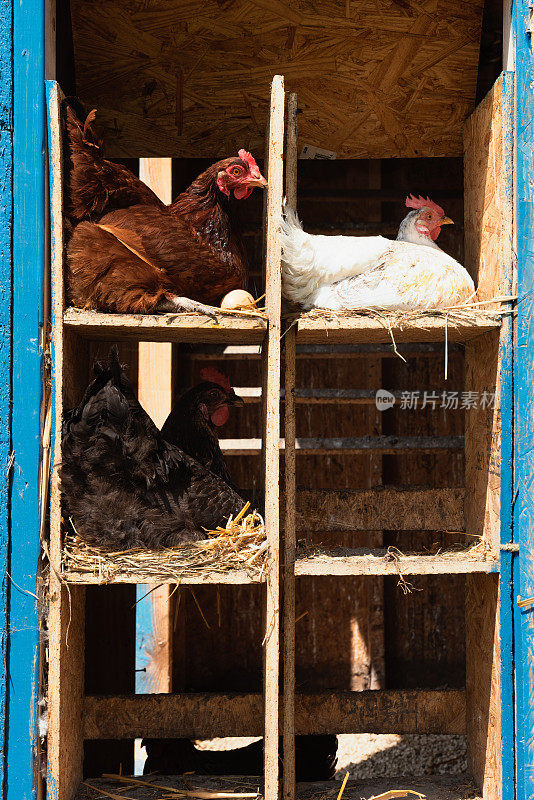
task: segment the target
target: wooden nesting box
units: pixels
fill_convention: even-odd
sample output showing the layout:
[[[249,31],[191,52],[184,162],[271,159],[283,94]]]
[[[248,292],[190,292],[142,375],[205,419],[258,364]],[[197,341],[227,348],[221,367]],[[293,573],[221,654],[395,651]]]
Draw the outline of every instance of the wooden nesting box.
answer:
[[[294,797],[294,734],[349,733],[453,734],[466,737],[470,775],[485,800],[500,800],[502,782],[500,731],[499,587],[500,586],[500,375],[509,368],[509,322],[470,314],[469,320],[426,315],[412,324],[386,326],[374,317],[303,315],[282,337],[278,216],[281,208],[285,94],[282,79],[266,90],[274,71],[283,71],[290,91],[298,93],[299,139],[296,132],[297,98],[292,96],[287,108],[286,192],[290,205],[298,204],[306,229],[324,233],[396,233],[402,201],[409,191],[431,195],[459,222],[460,234],[449,234],[448,248],[469,267],[482,300],[510,294],[512,284],[511,81],[505,73],[474,112],[482,3],[449,4],[447,14],[425,0],[415,13],[411,5],[380,0],[375,9],[357,2],[143,4],[71,1],[78,96],[88,107],[98,107],[109,157],[143,158],[144,177],[154,185],[154,155],[183,175],[196,168],[194,159],[220,157],[245,146],[254,152],[268,144],[267,216],[263,234],[249,230],[250,251],[264,250],[267,327],[250,320],[223,320],[218,327],[192,315],[171,323],[160,317],[121,316],[64,308],[60,89],[49,85],[52,196],[52,284],[54,309],[55,464],[60,462],[60,420],[63,409],[76,403],[89,378],[90,360],[112,342],[120,341],[124,361],[164,366],[150,375],[140,367],[138,393],[157,415],[156,384],[169,395],[194,382],[206,362],[226,368],[238,393],[246,397],[247,417],[230,423],[223,446],[237,484],[252,489],[261,453],[271,563],[264,586],[254,585],[242,571],[193,586],[182,580],[179,618],[167,586],[159,592],[166,676],[149,694],[134,695],[133,661],[119,654],[116,687],[94,677],[99,629],[109,631],[112,603],[104,598],[102,579],[65,571],[62,564],[61,495],[54,477],[51,525],[49,782],[60,800],[73,800],[84,773],[93,777],[106,764],[131,766],[132,739],[266,735],[265,800],[276,800],[282,783],[278,768],[278,729],[284,736],[284,798]],[[459,408],[457,415],[418,414],[400,410],[401,392],[455,390],[462,402],[462,393],[488,397],[485,406]],[[429,798],[460,800],[459,784],[428,780],[421,789]],[[337,153],[338,161],[299,161],[299,193],[297,198],[297,156],[306,144]],[[376,389],[385,388],[393,393],[397,409],[382,413],[375,406]],[[147,576],[113,574],[110,584],[148,583]],[[132,607],[132,594],[117,602],[117,619]],[[404,596],[397,585],[402,580],[420,590]],[[363,788],[348,785],[346,797],[360,796]],[[284,404],[283,435],[279,436],[280,405]],[[282,558],[278,558],[279,530],[283,529]],[[283,647],[279,650],[279,631],[283,615]],[[286,465],[279,482],[279,455]],[[312,549],[297,549],[297,537]],[[284,675],[279,686],[279,651]]]

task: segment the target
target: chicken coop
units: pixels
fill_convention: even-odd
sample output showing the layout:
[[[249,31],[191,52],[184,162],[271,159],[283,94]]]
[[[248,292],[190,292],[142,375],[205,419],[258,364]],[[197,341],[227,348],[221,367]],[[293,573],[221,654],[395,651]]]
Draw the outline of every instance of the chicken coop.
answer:
[[[534,605],[531,531],[533,458],[532,209],[532,8],[523,0],[440,3],[433,0],[290,0],[232,0],[211,2],[8,0],[0,3],[3,80],[0,168],[3,300],[0,347],[3,480],[0,525],[4,541],[2,722],[3,726],[2,797],[60,800],[173,797],[294,799],[423,796],[429,800],[526,800],[533,796],[532,616]],[[82,546],[62,489],[65,419],[83,400],[96,361],[105,361],[114,345],[143,410],[160,429],[177,399],[211,368],[223,373],[242,401],[221,430],[219,443],[232,481],[263,513],[265,561],[190,569],[157,553],[150,561]],[[107,159],[138,176],[167,205],[210,165],[244,150],[252,153],[268,185],[234,204],[250,267],[247,287],[260,308],[248,313],[115,313],[71,306],[67,292],[67,249],[73,230],[67,110],[95,111]],[[407,194],[434,199],[454,222],[440,233],[440,246],[468,269],[478,291],[469,307],[417,314],[300,311],[283,300],[280,224],[284,206],[297,211],[306,232],[327,236],[397,236]],[[262,764],[253,773],[216,770],[207,754],[224,749],[238,762],[259,751]],[[141,740],[164,743],[167,767],[143,777]],[[177,742],[195,742],[189,761],[177,755]],[[320,764],[337,757],[337,770],[323,776]]]

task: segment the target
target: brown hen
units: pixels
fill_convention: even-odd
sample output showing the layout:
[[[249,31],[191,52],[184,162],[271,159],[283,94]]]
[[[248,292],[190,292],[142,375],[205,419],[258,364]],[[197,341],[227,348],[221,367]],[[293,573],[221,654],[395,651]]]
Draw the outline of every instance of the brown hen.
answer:
[[[101,144],[91,127],[95,112],[91,112],[83,127],[69,108],[67,122],[72,166],[69,185],[71,213],[77,223],[67,249],[67,289],[69,302],[76,306],[104,311],[143,313],[182,311],[197,311],[214,316],[214,309],[204,304],[217,305],[227,292],[247,286],[248,266],[243,242],[232,218],[231,194],[237,199],[246,199],[255,187],[265,187],[267,183],[250,153],[240,149],[238,157],[225,159],[210,166],[170,205],[163,204],[151,190],[127,169],[104,159]]]

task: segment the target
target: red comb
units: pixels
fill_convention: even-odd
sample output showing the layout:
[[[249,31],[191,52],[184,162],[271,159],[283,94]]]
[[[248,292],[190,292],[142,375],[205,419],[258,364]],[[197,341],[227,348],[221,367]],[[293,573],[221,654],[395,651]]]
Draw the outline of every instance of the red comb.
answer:
[[[241,148],[238,152],[238,157],[247,163],[249,167],[251,174],[255,177],[259,177],[261,173],[254,158],[251,153]]]
[[[210,381],[214,383],[218,384],[228,392],[231,391],[231,386],[228,377],[216,369],[211,367],[201,369],[200,374],[201,379],[205,381]]]
[[[444,216],[444,210],[439,206],[427,197],[426,199],[420,195],[417,199],[414,195],[410,194],[406,199],[405,203],[406,207],[416,209],[424,208],[428,208],[432,209],[437,212],[440,216]]]

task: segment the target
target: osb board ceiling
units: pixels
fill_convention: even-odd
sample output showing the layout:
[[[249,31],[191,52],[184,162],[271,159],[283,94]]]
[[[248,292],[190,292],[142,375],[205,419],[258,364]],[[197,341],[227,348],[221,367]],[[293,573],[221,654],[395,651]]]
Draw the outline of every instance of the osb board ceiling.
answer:
[[[168,156],[183,157],[224,157],[244,147],[262,156],[270,79],[277,72],[285,75],[287,91],[298,91],[302,113],[299,120],[300,146],[307,144],[333,151],[341,158],[462,155],[462,124],[474,107],[483,0],[294,0],[143,0],[71,0],[78,96],[89,108],[97,107],[110,157]]]

